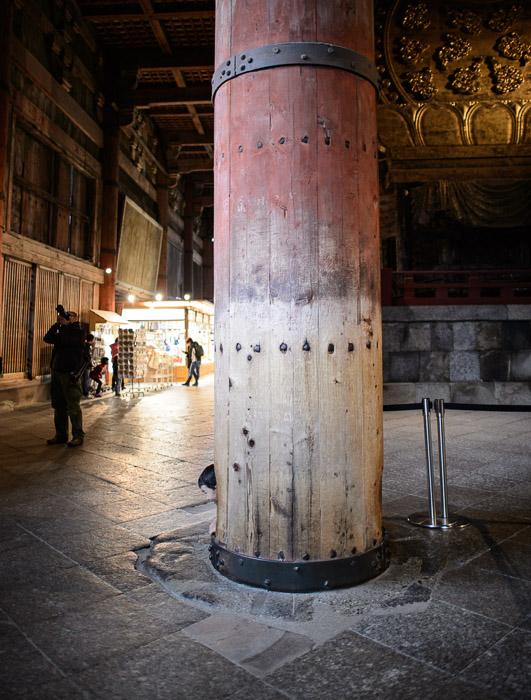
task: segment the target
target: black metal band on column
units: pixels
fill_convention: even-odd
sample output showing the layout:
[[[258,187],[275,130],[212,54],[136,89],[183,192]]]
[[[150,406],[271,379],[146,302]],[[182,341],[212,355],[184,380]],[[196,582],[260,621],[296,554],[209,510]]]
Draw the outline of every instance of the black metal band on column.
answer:
[[[326,590],[357,585],[377,576],[389,567],[389,551],[388,536],[385,532],[383,541],[377,546],[361,554],[343,558],[334,558],[327,560],[306,560],[294,561],[268,560],[236,553],[219,544],[213,537],[213,543],[209,546],[211,562],[215,569],[224,576],[239,583],[281,592],[301,593]]]
[[[353,73],[367,80],[379,91],[379,76],[376,66],[363,55],[347,48],[331,44],[316,42],[291,42],[264,46],[241,52],[225,60],[215,71],[212,80],[212,102],[219,87],[228,81],[242,74],[274,67],[293,65],[304,65],[335,68]]]

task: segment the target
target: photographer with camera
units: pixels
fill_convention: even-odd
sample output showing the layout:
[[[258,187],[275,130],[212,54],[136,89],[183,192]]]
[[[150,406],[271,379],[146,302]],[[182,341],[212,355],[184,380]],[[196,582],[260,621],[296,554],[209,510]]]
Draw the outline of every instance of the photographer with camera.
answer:
[[[84,436],[80,403],[82,393],[81,386],[81,376],[86,364],[85,334],[78,321],[77,314],[73,311],[68,312],[59,304],[56,308],[58,314],[56,322],[48,331],[44,337],[44,342],[53,344],[51,367],[51,400],[54,410],[55,436],[47,440],[48,445],[67,443],[69,447],[74,447],[82,444]],[[72,440],[68,441],[68,417],[72,426]]]

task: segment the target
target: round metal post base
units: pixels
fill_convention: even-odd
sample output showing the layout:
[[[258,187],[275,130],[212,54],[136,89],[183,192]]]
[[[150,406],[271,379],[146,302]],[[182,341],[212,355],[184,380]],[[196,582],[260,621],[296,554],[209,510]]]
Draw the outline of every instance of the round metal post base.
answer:
[[[470,521],[465,517],[453,514],[449,514],[447,518],[437,517],[435,523],[432,523],[429,514],[414,513],[407,517],[407,521],[414,525],[431,529],[462,529],[466,527],[470,524]]]
[[[377,546],[363,553],[348,557],[314,561],[308,560],[288,561],[263,559],[240,554],[227,549],[214,538],[210,547],[210,560],[217,571],[231,580],[248,585],[281,592],[301,593],[353,586],[362,583],[379,575],[389,567],[389,550],[387,532],[382,542]]]

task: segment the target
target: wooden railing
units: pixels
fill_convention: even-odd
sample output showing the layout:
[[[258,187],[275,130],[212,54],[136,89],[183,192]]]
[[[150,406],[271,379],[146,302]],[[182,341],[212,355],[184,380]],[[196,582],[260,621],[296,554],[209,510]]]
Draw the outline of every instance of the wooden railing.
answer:
[[[484,270],[404,271],[395,272],[388,269],[382,269],[382,306],[485,304],[531,304],[531,270]]]

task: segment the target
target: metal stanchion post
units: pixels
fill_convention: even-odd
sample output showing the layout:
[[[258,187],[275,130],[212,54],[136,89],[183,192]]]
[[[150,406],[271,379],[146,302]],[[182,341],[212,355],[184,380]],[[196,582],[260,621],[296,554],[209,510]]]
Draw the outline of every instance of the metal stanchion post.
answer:
[[[444,402],[441,398],[434,401],[434,407],[437,418],[438,438],[439,462],[439,466],[441,493],[441,518],[443,522],[448,522],[447,490],[446,467],[445,432],[444,423]]]
[[[437,518],[436,509],[433,466],[432,442],[431,427],[431,402],[429,398],[422,399],[422,407],[424,423],[425,451],[426,456],[427,478],[429,506],[429,520],[431,525],[435,527]]]
[[[461,516],[448,514],[446,468],[445,434],[444,425],[444,402],[441,398],[434,401],[434,406],[437,417],[440,475],[441,489],[441,517],[437,518],[434,494],[431,441],[430,412],[430,399],[423,399],[424,430],[425,434],[429,504],[430,514],[413,513],[407,518],[408,522],[423,527],[434,529],[464,528],[469,524],[468,520]]]

